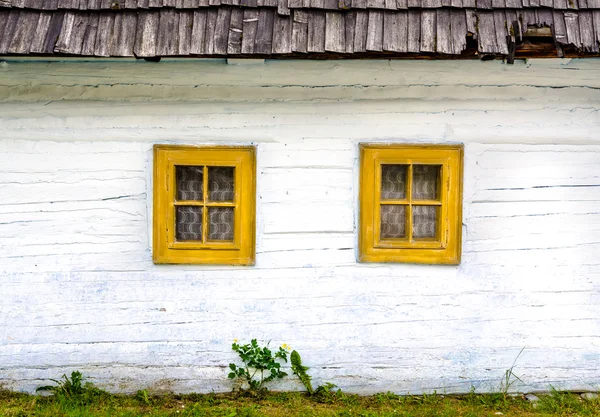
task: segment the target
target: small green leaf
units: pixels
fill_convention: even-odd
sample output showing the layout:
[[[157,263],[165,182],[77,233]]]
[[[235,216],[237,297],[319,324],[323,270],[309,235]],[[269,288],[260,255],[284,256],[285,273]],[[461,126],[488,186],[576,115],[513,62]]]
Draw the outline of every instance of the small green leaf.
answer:
[[[230,369],[234,371],[236,370],[236,365],[232,363],[230,363],[229,366]]]
[[[236,377],[237,375],[233,372],[232,372],[228,374],[228,378],[231,379],[237,378]]]

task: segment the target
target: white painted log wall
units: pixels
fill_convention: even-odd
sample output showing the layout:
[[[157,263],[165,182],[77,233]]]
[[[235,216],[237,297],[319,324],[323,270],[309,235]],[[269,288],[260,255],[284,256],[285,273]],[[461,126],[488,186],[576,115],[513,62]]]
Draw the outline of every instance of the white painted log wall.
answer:
[[[27,391],[76,368],[107,389],[130,392],[141,389],[209,392],[231,390],[225,367],[236,358],[229,348],[233,338],[289,343],[301,352],[317,383],[329,380],[349,392],[456,392],[497,390],[502,376],[524,346],[515,370],[525,383],[514,386],[522,391],[550,388],[599,389],[600,380],[600,64],[598,60],[505,64],[498,62],[269,62],[263,66],[228,66],[221,62],[179,63],[3,63],[0,73],[0,385]],[[465,143],[463,253],[460,267],[356,263],[358,144],[363,141]],[[151,260],[151,150],[153,143],[251,143],[258,146],[257,258],[255,267],[155,266]],[[300,388],[290,381],[272,388]]]

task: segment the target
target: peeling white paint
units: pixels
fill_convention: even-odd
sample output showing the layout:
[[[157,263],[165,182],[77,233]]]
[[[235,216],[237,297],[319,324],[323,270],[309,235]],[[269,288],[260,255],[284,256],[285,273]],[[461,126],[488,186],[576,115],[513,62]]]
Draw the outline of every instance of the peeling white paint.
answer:
[[[595,390],[599,387],[600,290],[600,61],[575,59],[568,63],[505,66],[497,62],[268,62],[258,67],[217,63],[10,63],[0,69],[0,385],[28,391],[77,368],[100,385],[119,392],[143,389],[210,392],[231,390],[225,367],[236,359],[229,346],[233,338],[289,343],[300,351],[316,382],[330,381],[349,392],[467,392],[473,384],[478,390],[494,390],[522,347],[526,347],[514,369],[527,385],[514,385],[521,390],[560,388]],[[356,263],[358,144],[364,141],[465,143],[463,253],[460,267]],[[257,256],[255,267],[153,265],[151,261],[151,150],[153,143],[232,144],[252,142],[258,147]],[[296,389],[299,385],[289,382],[273,388]]]

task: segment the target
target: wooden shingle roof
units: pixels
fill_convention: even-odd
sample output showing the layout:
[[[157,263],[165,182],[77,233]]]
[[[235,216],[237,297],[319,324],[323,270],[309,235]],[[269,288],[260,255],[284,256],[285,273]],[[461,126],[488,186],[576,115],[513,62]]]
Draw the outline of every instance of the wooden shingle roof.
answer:
[[[317,56],[329,53],[351,56],[366,54],[370,56],[419,53],[459,55],[466,51],[468,41],[482,54],[509,55],[531,27],[550,27],[557,50],[567,46],[583,53],[598,54],[600,39],[600,0],[0,0],[0,54],[57,54],[106,57],[225,56]]]

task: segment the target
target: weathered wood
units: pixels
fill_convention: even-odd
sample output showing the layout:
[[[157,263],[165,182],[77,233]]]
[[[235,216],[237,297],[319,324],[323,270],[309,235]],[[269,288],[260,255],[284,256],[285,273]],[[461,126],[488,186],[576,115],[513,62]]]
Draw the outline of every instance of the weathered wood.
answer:
[[[50,25],[53,14],[52,12],[41,12],[37,24],[30,48],[30,53],[45,53],[45,40],[50,27]],[[0,33],[2,32],[2,25],[0,22]],[[2,14],[0,11],[0,21],[2,20]]]
[[[55,47],[55,52],[71,54],[80,54],[83,43],[83,38],[87,25],[89,15],[87,13],[75,12],[68,12],[65,16],[65,23],[63,26]]]
[[[7,18],[4,23],[4,28],[2,36],[0,38],[0,54],[5,54],[7,52],[17,28],[17,24],[20,18],[22,11],[15,9],[9,12]]]
[[[408,9],[408,0],[397,0],[396,3],[396,5],[397,9],[404,10]]]
[[[233,8],[231,14],[229,33],[227,52],[229,54],[242,54],[243,19],[244,21],[244,10],[237,8]]]
[[[567,0],[553,0],[553,7],[556,9],[566,9],[567,7]],[[570,0],[572,1],[574,0]]]
[[[293,14],[292,33],[292,51],[295,52],[306,53],[308,46],[308,13],[304,11],[299,10],[295,10]]]
[[[506,6],[506,1],[504,0],[492,0],[492,8],[497,9],[504,9]]]
[[[368,25],[368,11],[358,11],[357,10],[355,20],[354,45],[354,52],[365,52],[366,50],[367,37]]]
[[[479,9],[492,9],[492,0],[476,0],[478,10]]]
[[[421,1],[423,9],[424,8],[438,8],[442,7],[442,0],[423,0]]]
[[[425,52],[436,52],[436,10],[423,10],[421,13],[421,38],[420,51]]]
[[[493,12],[479,11],[477,14],[478,42],[478,51],[482,53],[496,53],[498,49],[496,33],[494,22],[494,16]]]
[[[396,10],[397,8],[397,0],[385,0],[385,9],[390,10]]]
[[[205,45],[205,54],[211,55],[215,53],[215,36],[217,20],[218,13],[216,8],[210,8],[207,12],[206,24]]]
[[[290,11],[288,3],[288,0],[278,0],[278,7],[277,11],[279,15],[283,15],[288,16],[290,15]]]
[[[356,12],[350,10],[345,16],[345,53],[354,53],[354,37],[356,21]]]
[[[287,54],[292,52],[292,19],[289,17],[284,17],[277,14],[275,16],[273,34],[273,46],[272,44],[273,53],[278,54]]]
[[[255,53],[269,54],[272,53],[272,47],[274,23],[274,18],[275,12],[271,9],[259,9],[258,22],[255,43]]]
[[[94,56],[95,52],[95,44],[97,36],[98,25],[99,21],[99,14],[95,13],[94,14],[90,14],[88,22],[83,41],[81,54],[87,56]],[[136,28],[134,27],[133,29],[135,37],[135,32]]]
[[[179,38],[177,55],[182,56],[190,55],[191,51],[192,34],[193,26],[193,18],[194,20],[193,12],[188,10],[179,12],[179,17],[178,38]]]
[[[368,24],[367,28],[366,51],[382,51],[383,43],[383,12],[381,11],[370,10],[368,13]]]
[[[462,0],[451,0],[450,2],[450,6],[453,7],[457,8],[461,8],[463,7],[463,3]]]
[[[193,20],[191,36],[190,54],[199,55],[205,53],[205,48],[206,22],[206,18],[207,14],[206,10],[194,10],[193,15]]]
[[[477,35],[477,29],[476,31],[477,23],[477,16],[475,10],[466,10],[465,13],[467,29],[467,32],[475,36]]]
[[[345,24],[344,15],[339,12],[326,12],[325,42],[325,50],[332,52],[345,52],[346,49],[345,44]]]
[[[510,9],[519,9],[523,7],[523,3],[522,0],[506,0],[506,7]]]
[[[436,51],[440,53],[447,54],[453,53],[451,23],[450,10],[446,9],[437,10],[436,19]]]
[[[408,52],[408,12],[397,12],[395,13],[384,13],[383,32],[383,39],[382,48],[384,51],[403,52]]]
[[[504,55],[508,54],[508,43],[507,39],[508,33],[508,22],[504,10],[494,10],[494,24],[496,36],[496,45],[497,49],[493,52],[504,54]]]
[[[160,22],[160,16],[158,12],[142,11],[139,14],[134,50],[134,54],[139,57],[152,57],[156,56],[156,41],[158,34],[158,30]]]
[[[408,7],[411,8],[421,8],[421,0],[408,0]]]
[[[598,44],[595,38],[593,20],[592,12],[587,10],[581,10],[579,13],[579,24],[581,40],[581,43],[585,51],[590,52],[596,53],[599,51]]]
[[[376,8],[377,9],[381,9],[385,8],[385,0],[367,0],[367,8],[370,9]]]
[[[231,7],[219,7],[217,14],[217,18],[215,30],[214,41],[214,49],[213,53],[221,55],[225,55],[227,53],[228,45],[229,33],[231,18]]]
[[[540,9],[535,11],[537,17],[536,18],[537,23],[538,21],[538,25],[544,25],[550,27],[554,26],[554,17],[552,11],[547,9]]]
[[[39,12],[22,11],[20,15],[11,41],[8,48],[8,53],[23,54],[29,53],[31,45],[40,16],[39,17]]]
[[[466,15],[463,10],[453,10],[450,12],[451,26],[451,45],[453,54],[460,54],[466,49],[467,45],[467,26]]]
[[[325,16],[325,12],[317,11],[310,11],[308,21],[308,33],[307,52],[325,52],[325,27],[326,21]]]
[[[462,0],[462,7],[468,10],[471,9],[475,9],[477,5],[476,2],[476,0]]]
[[[407,46],[408,52],[414,52],[412,53],[420,52],[421,36],[421,12],[417,10],[408,10],[408,42]]]
[[[578,48],[581,48],[582,46],[579,21],[579,17],[577,12],[565,12],[564,17],[566,29],[567,39],[568,42]]]
[[[541,7],[545,7],[552,8],[553,6],[553,0],[540,0],[540,5]]]
[[[242,53],[250,54],[254,53],[255,49],[255,44],[259,13],[258,10],[244,10],[243,28],[242,43]]]
[[[557,11],[553,11],[554,33],[555,40],[560,43],[565,44],[568,42],[566,28],[565,17],[563,12]]]
[[[367,7],[367,0],[351,0],[352,2],[352,8],[355,9],[366,9]]]
[[[179,39],[178,41],[179,25],[179,14],[171,9],[164,9],[160,11],[159,24],[157,36],[156,55],[159,56],[173,56],[177,55]]]
[[[599,44],[600,42],[600,10],[595,10],[593,11],[592,12],[592,16],[594,24],[595,39],[597,44]]]
[[[137,22],[137,13],[128,12],[126,13],[120,13],[116,15],[114,25],[114,30],[113,34],[114,38],[110,55],[113,56],[134,56],[134,51]],[[173,34],[176,39],[177,30],[177,26],[175,26]]]

